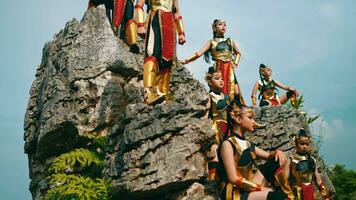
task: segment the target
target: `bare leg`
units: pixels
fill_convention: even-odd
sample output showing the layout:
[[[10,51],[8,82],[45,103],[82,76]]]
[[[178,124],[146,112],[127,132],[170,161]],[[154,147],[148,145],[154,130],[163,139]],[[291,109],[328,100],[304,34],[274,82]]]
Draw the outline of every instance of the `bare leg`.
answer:
[[[266,200],[267,198],[268,193],[272,191],[272,189],[268,188],[262,188],[262,190],[260,191],[251,192],[248,197],[248,200]]]
[[[287,96],[285,95],[287,94],[283,94],[279,96],[279,100],[281,104],[283,104],[287,102],[288,100]]]
[[[268,185],[268,181],[264,178],[263,174],[258,170],[254,175],[252,181],[252,182],[257,183],[263,186],[267,186]]]

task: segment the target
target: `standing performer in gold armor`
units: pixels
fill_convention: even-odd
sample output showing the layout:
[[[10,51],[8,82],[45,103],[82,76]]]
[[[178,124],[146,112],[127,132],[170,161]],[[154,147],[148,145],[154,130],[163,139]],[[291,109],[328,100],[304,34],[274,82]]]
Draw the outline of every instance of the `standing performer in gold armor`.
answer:
[[[115,34],[116,35],[120,34],[120,37],[120,38],[125,39],[130,47],[130,51],[134,53],[139,53],[139,48],[137,44],[137,26],[135,20],[133,19],[134,15],[134,0],[89,0],[88,8],[96,7],[101,4],[105,4],[106,10],[107,15]],[[119,28],[120,26],[120,32],[118,34]]]
[[[248,141],[244,138],[244,134],[246,131],[253,132],[255,124],[253,108],[245,106],[240,106],[234,105],[231,114],[232,126],[231,137],[221,143],[221,145],[218,151],[220,166],[218,172],[220,183],[220,199],[225,200],[283,200],[287,199],[294,200],[294,195],[288,183],[287,172],[289,168],[287,164],[288,160],[283,152],[279,150],[267,152],[255,146],[252,142]],[[253,166],[257,157],[267,160],[265,164],[259,166],[259,170],[255,173],[253,173]],[[277,182],[279,185],[281,190],[273,190],[265,186],[267,182],[272,183]]]
[[[215,19],[212,25],[213,31],[213,39],[209,40],[203,47],[192,56],[182,61],[183,64],[186,64],[195,60],[204,54],[205,54],[205,60],[210,64],[210,54],[215,62],[214,66],[216,71],[221,72],[224,83],[223,93],[229,96],[231,101],[236,101],[242,105],[246,105],[242,97],[241,91],[234,72],[234,68],[238,66],[241,54],[235,41],[225,36],[226,28],[226,22],[221,19]]]
[[[163,102],[169,94],[170,86],[169,87],[171,76],[171,70],[173,63],[176,59],[176,31],[178,34],[178,41],[181,45],[185,43],[185,35],[183,27],[182,18],[179,11],[178,0],[148,0],[149,13],[146,22],[144,20],[144,13],[143,6],[146,0],[138,0],[135,7],[136,15],[136,21],[138,25],[138,34],[146,37],[145,52],[145,57],[143,69],[144,95],[145,101],[148,105],[152,105]]]
[[[316,159],[310,155],[309,150],[309,145],[311,141],[310,137],[306,133],[303,129],[301,129],[295,139],[296,154],[291,156],[291,175],[290,179],[292,184],[291,184],[295,194],[298,200],[314,200],[314,193],[313,180],[316,181],[319,190],[324,199],[329,199],[327,191],[323,184],[319,173],[317,167]]]

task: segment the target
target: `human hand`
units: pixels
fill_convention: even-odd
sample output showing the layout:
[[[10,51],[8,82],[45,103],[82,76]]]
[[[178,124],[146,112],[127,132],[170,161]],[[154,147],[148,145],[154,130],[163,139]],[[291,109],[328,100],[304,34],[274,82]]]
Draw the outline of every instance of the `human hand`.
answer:
[[[188,63],[187,62],[186,60],[179,60],[180,63],[184,65]]]
[[[186,41],[185,35],[184,34],[180,34],[179,37],[178,43],[181,45],[183,45]]]
[[[140,27],[138,27],[138,35],[142,38],[144,39],[146,34],[146,31],[144,26]]]
[[[280,150],[276,150],[275,159],[275,161],[279,161],[279,165],[282,166],[287,162],[287,158],[284,152]]]

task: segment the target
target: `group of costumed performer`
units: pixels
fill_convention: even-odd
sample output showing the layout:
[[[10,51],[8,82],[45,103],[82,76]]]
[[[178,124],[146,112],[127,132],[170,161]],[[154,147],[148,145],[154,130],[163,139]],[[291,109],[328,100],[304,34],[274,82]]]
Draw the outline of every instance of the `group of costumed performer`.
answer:
[[[171,72],[173,63],[176,59],[176,35],[178,32],[178,43],[182,45],[185,43],[185,35],[181,16],[179,10],[178,0],[148,0],[148,15],[145,23],[144,18],[144,7],[145,0],[138,0],[135,7],[136,11],[136,19],[138,27],[138,34],[146,37],[145,48],[145,56],[143,68],[144,96],[145,104],[152,105],[163,102],[165,100],[169,99],[170,86]]]
[[[328,199],[328,195],[317,170],[315,158],[310,155],[307,149],[311,139],[302,129],[296,139],[296,154],[292,155],[289,161],[284,153],[279,150],[267,152],[257,147],[251,142],[245,139],[243,134],[247,131],[253,132],[255,128],[265,127],[254,120],[254,112],[252,108],[246,106],[233,69],[238,66],[241,55],[236,43],[232,39],[225,37],[226,27],[225,21],[220,19],[213,22],[213,38],[206,43],[203,48],[190,57],[181,62],[186,64],[195,60],[204,54],[206,62],[210,63],[210,54],[215,62],[213,66],[209,68],[206,78],[210,88],[209,95],[209,116],[213,121],[213,128],[216,133],[215,138],[216,142],[212,147],[215,156],[209,164],[209,179],[219,181],[219,199],[233,200],[262,199],[272,200],[287,199],[310,200],[314,199],[314,189],[311,182],[315,180],[324,199]],[[105,4],[108,17],[116,34],[117,34],[120,26],[120,37],[125,38],[132,52],[139,53],[136,34],[146,38],[145,47],[145,58],[143,68],[143,78],[145,92],[144,99],[149,106],[162,102],[168,98],[170,86],[171,70],[173,63],[176,59],[176,33],[178,33],[178,43],[182,45],[185,41],[185,34],[177,0],[138,0],[134,8],[134,0],[89,0],[88,8],[95,7],[101,4]],[[260,80],[256,82],[251,95],[253,104],[256,107],[256,94],[259,89],[261,98],[260,106],[273,105],[280,105],[291,99],[292,105],[296,103],[297,91],[272,79],[272,72],[271,68],[261,64],[259,69],[260,75]],[[258,166],[258,170],[254,173],[252,168],[257,158],[266,160],[265,164]],[[276,86],[287,91],[286,95],[276,96]],[[144,21],[144,11],[143,6],[147,3],[148,13],[147,19]],[[290,174],[292,188],[287,180]],[[133,20],[135,7],[136,20]]]
[[[89,0],[88,9],[99,6],[99,5],[104,4],[106,8],[106,13],[108,18],[110,22],[115,35],[119,35],[121,39],[125,39],[128,44],[131,52],[135,53],[139,53],[139,48],[137,44],[137,25],[134,19],[134,0]]]
[[[242,105],[246,105],[242,97],[241,91],[235,75],[234,70],[238,65],[240,60],[241,54],[235,41],[228,37],[225,37],[226,27],[226,22],[221,19],[215,19],[212,24],[213,34],[213,38],[206,43],[200,50],[190,57],[182,61],[183,64],[187,64],[197,59],[204,54],[206,62],[210,63],[210,54],[213,61],[215,61],[214,65],[213,65],[216,71],[221,72],[222,78],[224,82],[224,86],[222,92],[226,95],[230,97],[230,99],[235,101]]]
[[[251,96],[253,106],[255,107],[257,103],[256,96],[257,91],[259,91],[259,99],[261,99],[259,105],[260,107],[265,106],[275,106],[280,105],[286,103],[290,98],[291,105],[296,108],[297,98],[299,94],[296,89],[292,88],[293,87],[286,86],[279,82],[274,80],[272,77],[272,69],[264,64],[260,64],[259,70],[260,80],[257,80],[253,88]],[[277,87],[287,91],[286,93],[279,96],[277,94]]]

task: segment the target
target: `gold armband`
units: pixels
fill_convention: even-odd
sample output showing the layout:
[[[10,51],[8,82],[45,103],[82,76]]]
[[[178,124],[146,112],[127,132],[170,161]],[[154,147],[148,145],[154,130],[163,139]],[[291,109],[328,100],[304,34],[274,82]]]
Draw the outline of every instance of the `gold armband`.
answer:
[[[235,59],[233,61],[234,64],[237,65],[238,65],[240,61],[241,55],[240,53],[237,53]]]
[[[144,20],[144,10],[142,5],[137,4],[135,7],[136,16],[135,19],[136,22],[138,27],[143,27],[145,25]]]
[[[240,177],[238,177],[238,178],[234,184],[238,187],[244,190],[249,191],[260,191],[262,190],[262,186],[260,185],[249,181],[244,178]]]
[[[251,96],[252,103],[255,107],[257,105],[257,101],[255,96]]]
[[[327,191],[324,185],[323,184],[322,182],[320,185],[318,185],[319,190],[324,199],[328,197]]]
[[[179,36],[180,35],[185,35],[184,29],[183,25],[182,16],[180,16],[176,18],[175,20],[176,28]]]
[[[185,64],[187,64],[193,61],[194,61],[199,58],[197,51],[195,54],[184,60]]]

